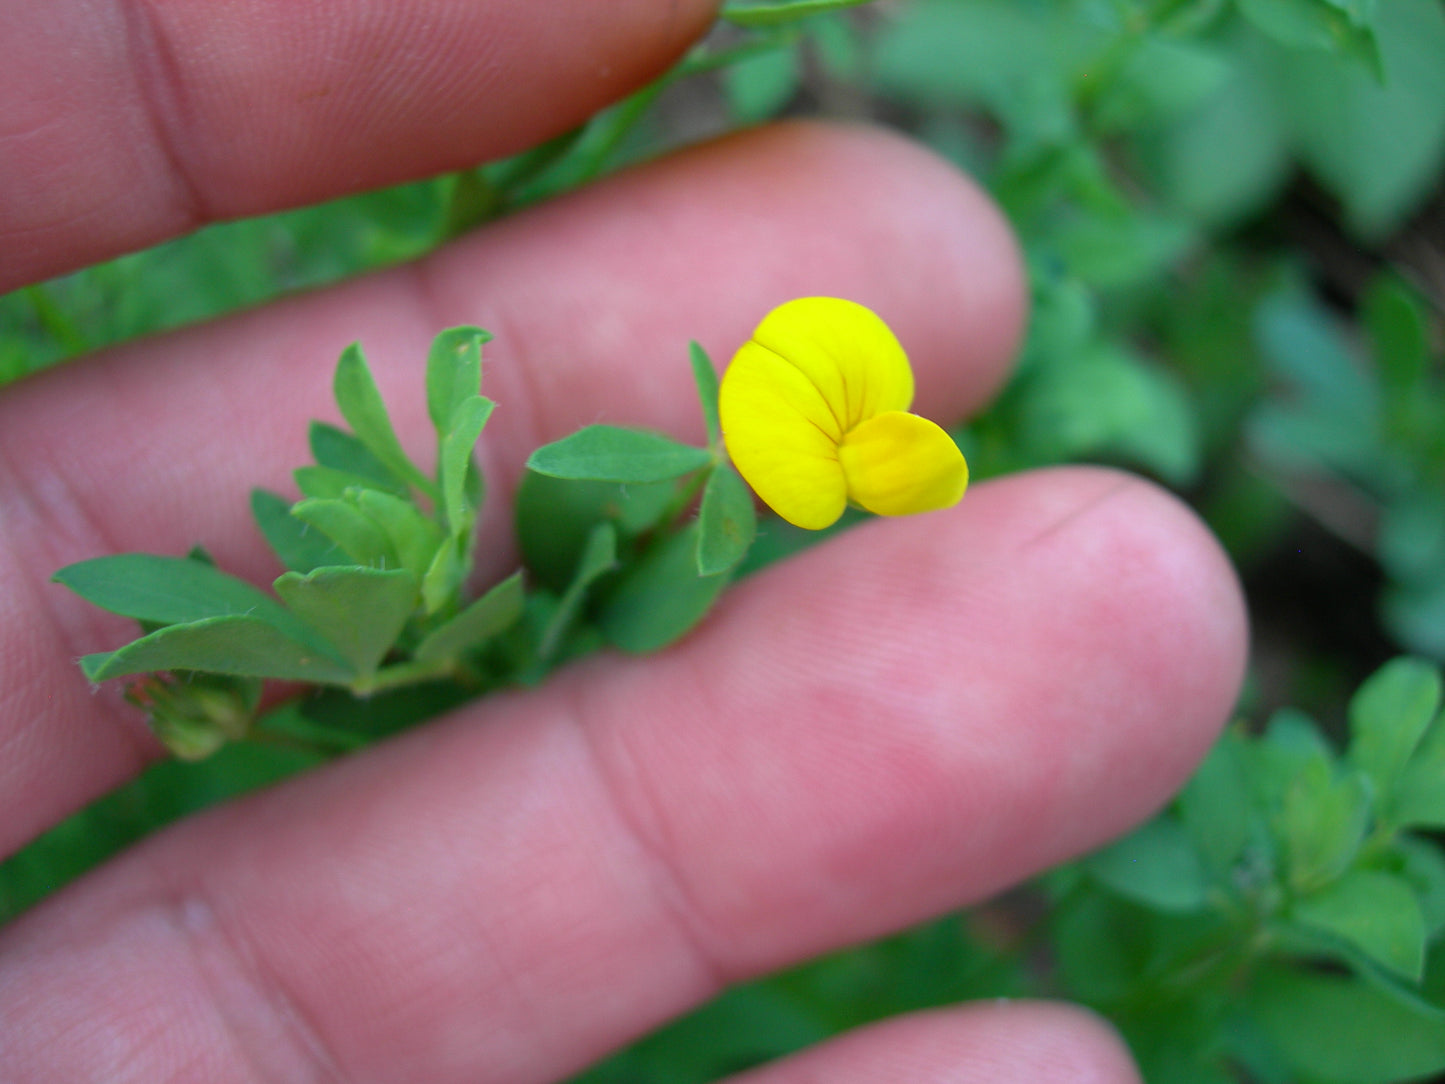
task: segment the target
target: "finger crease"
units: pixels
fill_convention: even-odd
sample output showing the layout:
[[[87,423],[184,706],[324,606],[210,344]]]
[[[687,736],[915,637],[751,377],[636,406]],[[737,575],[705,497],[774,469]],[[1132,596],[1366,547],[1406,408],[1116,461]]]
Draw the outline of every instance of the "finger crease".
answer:
[[[642,818],[632,810],[638,800],[647,808],[646,820],[655,825],[665,824],[657,798],[645,786],[633,787],[625,797],[617,776],[599,747],[592,727],[587,725],[585,708],[578,687],[565,690],[566,721],[578,732],[613,818],[645,862],[657,907],[671,926],[712,992],[721,991],[737,980],[710,946],[721,939],[707,935],[704,909],[678,868],[674,852],[645,827]]]
[[[340,1084],[347,1079],[330,1047],[274,969],[270,968],[234,922],[229,922],[202,894],[190,893],[163,905],[203,985],[213,1016],[256,1080],[306,1081],[310,1084]]]
[[[180,150],[182,141],[178,135],[179,120],[185,113],[184,84],[172,45],[160,19],[151,11],[149,0],[120,0],[119,4],[126,35],[126,46],[131,56],[138,100],[152,132],[153,145],[165,165],[177,194],[177,208],[190,228],[195,228],[217,219],[187,158]]]

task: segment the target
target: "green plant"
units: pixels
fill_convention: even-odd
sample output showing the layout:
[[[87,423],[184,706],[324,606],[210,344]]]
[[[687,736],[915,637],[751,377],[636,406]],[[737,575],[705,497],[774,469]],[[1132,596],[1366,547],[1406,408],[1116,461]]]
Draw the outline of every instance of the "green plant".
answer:
[[[733,4],[712,38],[665,77],[576,129],[504,162],[292,214],[230,224],[0,299],[0,381],[93,348],[421,254],[457,233],[570,189],[675,142],[664,108],[679,92],[710,84],[736,124],[820,107],[876,117],[909,130],[990,187],[1025,246],[1035,304],[1021,366],[996,405],[956,432],[978,478],[1069,460],[1102,460],[1143,470],[1190,498],[1250,575],[1309,547],[1317,524],[1380,577],[1314,583],[1317,595],[1360,596],[1384,615],[1381,630],[1286,627],[1261,643],[1254,702],[1308,704],[1274,712],[1260,732],[1233,727],[1172,807],[1142,830],[1006,899],[736,990],[587,1075],[588,1082],[706,1080],[895,1012],[983,996],[1062,995],[1098,1007],[1127,1035],[1152,1084],[1406,1081],[1445,1069],[1445,869],[1439,844],[1445,780],[1438,672],[1421,659],[1392,662],[1345,704],[1344,690],[1395,649],[1445,659],[1445,414],[1434,247],[1399,242],[1431,197],[1445,153],[1445,17],[1431,0],[923,0],[844,12],[852,3]],[[132,613],[152,626],[139,643],[88,663],[97,678],[143,663],[184,672],[142,688],[160,733],[197,763],[166,762],[55,828],[0,866],[0,914],[14,915],[115,851],[176,818],[392,734],[492,687],[531,680],[605,640],[638,651],[657,646],[698,618],[724,580],[803,543],[773,530],[731,574],[732,538],[679,514],[702,486],[728,487],[709,450],[672,448],[677,477],[527,475],[518,499],[518,536],[534,587],[509,578],[475,599],[465,590],[469,523],[484,494],[467,454],[488,409],[469,394],[434,412],[444,472],[428,477],[394,456],[353,354],[346,431],[318,425],[298,507],[340,537],[321,547],[295,530],[290,499],[258,494],[256,516],[291,569],[281,591],[290,617],[239,616],[255,599],[221,577],[203,553],[120,570],[202,584],[200,611]],[[258,673],[195,677],[200,652],[211,628],[261,631],[271,673],[325,679],[329,692],[258,715]],[[298,663],[292,622],[309,618],[347,640],[350,590],[362,584],[375,613],[329,662]],[[466,387],[484,333],[460,328],[432,356],[438,374],[459,363]],[[607,442],[635,438],[595,432],[540,459],[562,474]],[[1347,715],[1350,738],[1343,751],[1322,734]],[[721,516],[746,536],[740,503]]]

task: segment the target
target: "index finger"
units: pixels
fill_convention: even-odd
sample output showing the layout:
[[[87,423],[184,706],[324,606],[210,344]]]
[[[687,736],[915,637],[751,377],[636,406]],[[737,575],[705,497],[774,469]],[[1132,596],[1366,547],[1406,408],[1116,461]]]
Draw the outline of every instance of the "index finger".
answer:
[[[346,1],[321,5],[258,0],[246,4],[116,0],[109,4],[57,0],[0,7],[0,33],[8,58],[0,70],[0,292],[153,243],[212,221],[252,215],[450,170],[513,152],[566,129],[664,69],[708,26],[713,0],[551,0],[436,0],[398,5]]]

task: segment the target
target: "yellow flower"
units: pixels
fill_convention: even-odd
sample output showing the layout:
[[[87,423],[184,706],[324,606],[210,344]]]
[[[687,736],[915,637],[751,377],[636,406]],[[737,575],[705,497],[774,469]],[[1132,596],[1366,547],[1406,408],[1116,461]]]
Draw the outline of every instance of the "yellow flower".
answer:
[[[962,497],[969,477],[966,462],[951,438],[935,423],[906,412],[913,398],[913,378],[906,355],[890,329],[874,312],[851,301],[813,296],[788,302],[771,311],[733,358],[721,381],[719,401],[721,424],[730,459],[762,500],[784,519],[803,528],[820,529],[835,523],[849,501],[879,515],[902,515],[950,507]]]

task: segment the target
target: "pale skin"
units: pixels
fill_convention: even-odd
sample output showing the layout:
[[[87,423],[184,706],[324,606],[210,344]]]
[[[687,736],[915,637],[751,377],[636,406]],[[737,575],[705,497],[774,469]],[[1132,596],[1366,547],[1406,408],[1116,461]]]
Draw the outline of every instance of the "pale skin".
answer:
[[[1241,673],[1246,631],[1237,583],[1216,544],[1188,511],[1154,486],[1112,471],[1048,470],[977,485],[953,511],[869,524],[737,586],[688,640],[650,659],[596,655],[537,690],[495,698],[319,772],[164,831],[0,931],[0,1078],[8,1082],[331,1081],[540,1084],[562,1078],[732,983],[972,902],[1127,830],[1180,786],[1226,719]],[[419,367],[435,331],[464,322],[490,328],[484,390],[499,403],[482,451],[493,489],[478,552],[482,580],[512,571],[505,503],[530,449],[596,420],[702,435],[684,347],[697,337],[721,363],[770,307],[795,295],[830,294],[864,302],[889,321],[915,363],[918,412],[945,422],[980,408],[1006,377],[1026,307],[1017,253],[1000,216],[969,182],[919,148],[877,130],[795,124],[759,130],[669,158],[479,232],[412,266],[87,359],[0,392],[0,853],[8,853],[160,755],[115,688],[88,689],[73,659],[118,644],[130,630],[45,581],[57,566],[104,553],[208,546],[224,568],[262,583],[279,572],[248,520],[245,493],[256,484],[287,492],[311,416],[335,419],[327,382],[341,347],[362,341],[408,446],[422,459],[429,444]],[[252,214],[474,163],[555,134],[662,69],[709,24],[703,0],[421,2],[408,5],[55,1],[0,10],[0,290],[13,288],[221,218]],[[1020,1003],[954,1007],[861,1031],[749,1075],[754,1082],[1137,1081],[1126,1053],[1102,1021],[1063,1005]]]

